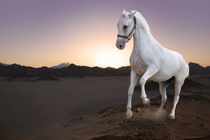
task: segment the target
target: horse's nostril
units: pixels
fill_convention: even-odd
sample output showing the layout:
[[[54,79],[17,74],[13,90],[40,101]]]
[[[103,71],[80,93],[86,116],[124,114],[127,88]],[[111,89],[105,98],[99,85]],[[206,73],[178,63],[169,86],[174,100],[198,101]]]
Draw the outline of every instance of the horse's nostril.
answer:
[[[120,49],[123,49],[124,47],[125,46],[121,43],[116,42],[116,47]]]

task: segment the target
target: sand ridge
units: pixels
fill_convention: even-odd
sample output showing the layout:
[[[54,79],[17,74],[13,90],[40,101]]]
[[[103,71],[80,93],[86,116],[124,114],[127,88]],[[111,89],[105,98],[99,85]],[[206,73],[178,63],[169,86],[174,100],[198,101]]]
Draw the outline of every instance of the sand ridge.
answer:
[[[149,108],[144,107],[141,105],[135,105],[133,109],[134,115],[131,119],[127,120],[125,117],[125,112],[126,110],[124,105],[120,105],[108,108],[101,110],[94,114],[83,116],[76,118],[70,118],[47,129],[38,136],[34,138],[34,140],[43,139],[49,139],[53,140],[64,139],[86,139],[101,140],[112,139],[116,140],[120,139],[124,140],[131,139],[166,139],[170,140],[175,139],[206,139],[210,138],[210,112],[207,111],[210,105],[210,101],[202,97],[196,96],[183,96],[177,108],[177,117],[175,120],[171,120],[167,119],[167,115],[170,109],[172,101],[173,96],[169,96],[169,101],[168,101],[165,109],[160,117],[156,117],[154,114],[157,109],[159,105],[159,96],[153,99]],[[204,109],[206,112],[203,112]]]

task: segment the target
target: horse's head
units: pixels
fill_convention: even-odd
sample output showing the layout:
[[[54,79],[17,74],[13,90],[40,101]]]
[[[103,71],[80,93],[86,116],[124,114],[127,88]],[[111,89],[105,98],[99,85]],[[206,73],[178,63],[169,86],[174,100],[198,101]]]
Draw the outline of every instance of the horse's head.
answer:
[[[134,11],[130,13],[124,10],[123,10],[119,20],[117,24],[118,29],[118,33],[117,38],[116,45],[118,49],[122,49],[124,48],[126,43],[130,40],[133,35],[135,31],[136,25],[136,21],[135,16],[134,16],[136,12]]]

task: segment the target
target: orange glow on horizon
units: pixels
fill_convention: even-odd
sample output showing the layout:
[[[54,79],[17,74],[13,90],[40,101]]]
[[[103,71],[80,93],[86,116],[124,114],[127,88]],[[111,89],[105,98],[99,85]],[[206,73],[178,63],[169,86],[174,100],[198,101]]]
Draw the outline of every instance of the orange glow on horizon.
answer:
[[[198,1],[189,5],[187,1],[174,2],[164,1],[164,4],[153,4],[153,1],[127,1],[123,2],[111,1],[62,1],[56,0],[50,3],[41,1],[21,3],[17,1],[10,4],[5,1],[1,10],[0,18],[2,22],[0,25],[0,62],[8,64],[16,63],[22,65],[36,67],[40,67],[45,66],[50,67],[65,62],[72,63],[83,66],[118,67],[129,65],[129,58],[134,45],[132,40],[127,44],[125,49],[121,50],[117,49],[115,45],[117,30],[117,22],[122,11],[122,7],[126,7],[128,11],[135,10],[140,11],[147,21],[151,30],[153,36],[166,48],[179,52],[183,56],[187,63],[192,62],[198,63],[204,67],[210,65],[210,48],[209,46],[210,42],[209,38],[210,32],[209,24],[210,20],[209,8],[207,3],[203,1]],[[182,6],[186,10],[178,11]],[[198,13],[195,8],[200,9]],[[165,5],[168,5],[167,9]]]
[[[109,30],[105,29],[97,30],[93,30],[90,32],[83,32],[76,34],[74,34],[72,38],[71,30],[67,30],[66,27],[60,31],[55,34],[58,35],[63,35],[58,37],[51,35],[44,40],[36,42],[23,42],[19,44],[11,42],[3,46],[25,46],[25,49],[18,49],[15,51],[9,51],[9,53],[2,53],[0,62],[10,64],[15,63],[28,66],[39,67],[46,66],[50,67],[65,62],[73,63],[77,65],[90,66],[109,67],[113,67],[117,68],[123,66],[129,66],[129,59],[131,52],[133,48],[133,41],[127,42],[125,49],[121,50],[117,49],[115,45],[117,30],[116,26],[114,26],[114,22]],[[166,33],[164,37],[164,31],[159,36],[157,30],[151,30],[156,39],[165,47],[169,49],[177,51],[182,54],[185,59],[187,63],[192,62],[198,63],[204,67],[210,65],[209,59],[207,59],[208,53],[209,52],[207,47],[203,50],[191,46],[195,46],[200,43],[201,46],[206,46],[203,42],[187,41],[180,39],[176,39],[180,42],[172,40],[175,38],[167,38]],[[39,46],[38,48],[35,46]]]

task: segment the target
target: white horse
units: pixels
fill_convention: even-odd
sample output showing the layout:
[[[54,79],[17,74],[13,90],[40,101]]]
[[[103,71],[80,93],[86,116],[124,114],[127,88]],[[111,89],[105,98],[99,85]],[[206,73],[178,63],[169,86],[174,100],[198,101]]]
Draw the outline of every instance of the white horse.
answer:
[[[116,44],[117,48],[122,49],[126,46],[125,45],[131,38],[133,35],[134,45],[133,50],[130,59],[131,72],[130,73],[130,85],[128,91],[128,97],[127,110],[126,115],[128,119],[132,117],[132,113],[131,109],[132,107],[131,102],[134,89],[138,81],[139,81],[141,88],[141,97],[144,105],[150,105],[150,101],[147,97],[145,90],[145,83],[149,80],[159,82],[159,88],[161,96],[161,104],[157,112],[157,114],[161,112],[165,103],[167,99],[166,89],[169,84],[166,81],[170,80],[171,78],[175,78],[175,91],[173,107],[169,115],[169,119],[175,119],[175,111],[179,98],[180,91],[185,79],[189,74],[189,67],[186,63],[181,54],[163,47],[152,35],[149,28],[148,24],[145,19],[140,13],[136,11],[128,12],[124,10],[123,11],[117,24],[118,32]]]

